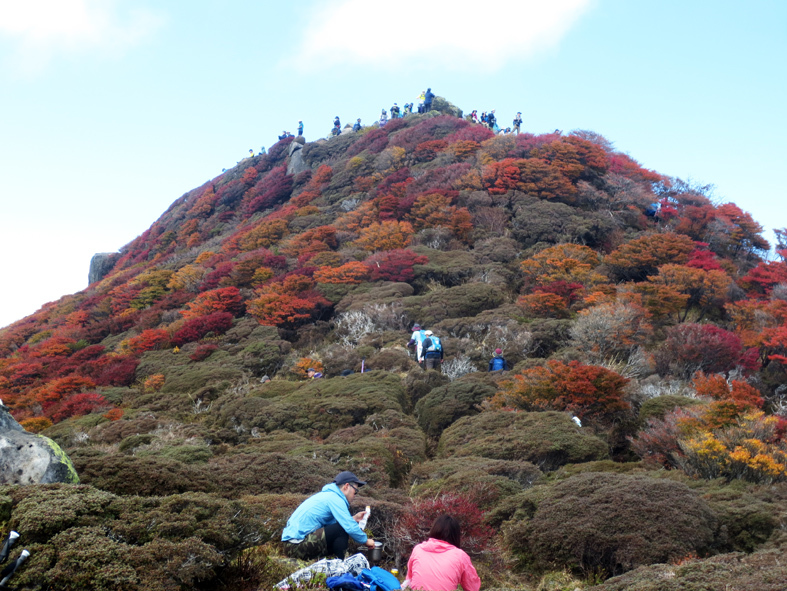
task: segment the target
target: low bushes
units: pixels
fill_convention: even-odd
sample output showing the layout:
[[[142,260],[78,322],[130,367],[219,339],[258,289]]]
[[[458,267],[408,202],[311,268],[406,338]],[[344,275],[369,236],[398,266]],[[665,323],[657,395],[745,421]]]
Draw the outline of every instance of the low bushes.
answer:
[[[431,437],[439,437],[445,428],[449,426],[461,417],[477,413],[476,406],[486,399],[494,395],[496,390],[495,386],[472,374],[444,386],[434,388],[416,403],[415,411],[420,427]]]
[[[504,525],[505,539],[521,565],[548,571],[560,567],[607,575],[619,574],[640,566],[673,560],[706,552],[712,546],[718,521],[716,515],[698,495],[682,483],[642,476],[605,473],[588,473],[577,475],[557,483],[531,489],[521,497],[522,511]]]
[[[475,456],[496,459],[530,461],[546,472],[568,463],[578,463],[607,458],[607,445],[599,439],[576,426],[568,415],[556,412],[540,412],[536,413],[497,411],[491,411],[460,419],[444,431],[438,446],[438,458]]]
[[[242,548],[270,540],[277,532],[267,527],[262,519],[242,504],[198,493],[190,493],[161,498],[121,497],[86,486],[40,485],[24,487],[2,487],[0,494],[10,518],[9,526],[21,532],[32,555],[13,580],[21,588],[47,588],[96,590],[153,591],[215,586],[230,561]]]

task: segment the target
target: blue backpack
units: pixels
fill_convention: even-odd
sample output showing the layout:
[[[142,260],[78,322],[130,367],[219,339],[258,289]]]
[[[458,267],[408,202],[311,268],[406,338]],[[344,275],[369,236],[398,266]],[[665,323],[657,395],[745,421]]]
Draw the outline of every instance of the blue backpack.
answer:
[[[506,364],[504,358],[500,357],[494,357],[492,361],[492,370],[490,371],[497,371],[505,369]]]
[[[402,589],[399,581],[391,572],[374,565],[371,569],[363,569],[358,579],[362,582],[370,585],[370,591],[392,591]]]

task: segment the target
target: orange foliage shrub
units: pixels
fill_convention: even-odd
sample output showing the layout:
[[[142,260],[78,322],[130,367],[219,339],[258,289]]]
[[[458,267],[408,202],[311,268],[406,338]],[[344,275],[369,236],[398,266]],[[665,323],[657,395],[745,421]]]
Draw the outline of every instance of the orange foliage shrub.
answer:
[[[20,424],[25,430],[31,433],[38,433],[52,426],[52,421],[46,417],[31,417],[21,421]]]
[[[289,372],[294,374],[301,379],[306,379],[308,369],[312,368],[318,372],[323,372],[324,368],[322,362],[316,359],[305,357],[307,358],[301,358],[290,368]]]
[[[315,280],[320,283],[343,284],[357,284],[367,280],[370,274],[369,269],[364,263],[353,261],[335,268],[331,267],[322,267],[314,273]]]
[[[568,310],[565,298],[553,293],[547,293],[541,292],[518,297],[517,304],[527,316],[533,317],[548,318],[552,317],[559,318],[564,318],[568,316]]]
[[[152,392],[156,392],[160,391],[163,386],[165,382],[165,376],[162,374],[152,374],[144,381],[143,386],[144,391],[149,393]]]
[[[619,280],[644,280],[650,275],[655,275],[659,267],[666,264],[685,264],[689,259],[689,255],[695,250],[695,243],[688,236],[671,233],[660,233],[648,235],[628,241],[607,256],[604,262],[610,267],[613,274]]]
[[[224,287],[200,293],[195,300],[186,304],[186,309],[179,312],[186,318],[193,318],[210,314],[217,312],[229,312],[236,315],[243,311],[243,303],[241,295],[237,287]]]
[[[623,397],[623,389],[629,380],[612,371],[600,366],[585,365],[573,360],[568,363],[552,360],[544,367],[536,367],[514,376],[514,380],[502,383],[502,389],[491,399],[494,405],[500,407],[512,407],[530,411],[539,410],[571,411],[579,417],[608,418],[630,407]]]
[[[109,410],[109,411],[101,416],[111,421],[116,421],[122,418],[124,414],[124,410],[117,408]]]
[[[247,232],[241,235],[238,239],[238,245],[241,251],[246,252],[268,247],[279,242],[288,232],[288,222],[283,219],[268,219],[263,221]]]
[[[527,279],[534,284],[541,284],[562,281],[587,285],[603,281],[604,277],[594,271],[600,261],[597,253],[589,247],[567,243],[547,248],[521,263],[521,268]]]
[[[147,329],[138,335],[129,339],[122,341],[119,346],[120,351],[124,353],[129,353],[133,355],[139,355],[146,351],[155,350],[159,350],[168,347],[170,338],[169,333],[163,329]]]
[[[368,251],[379,251],[401,249],[409,244],[413,231],[413,227],[409,222],[385,221],[380,223],[374,223],[368,227],[361,230],[359,239],[355,241],[356,245]]]

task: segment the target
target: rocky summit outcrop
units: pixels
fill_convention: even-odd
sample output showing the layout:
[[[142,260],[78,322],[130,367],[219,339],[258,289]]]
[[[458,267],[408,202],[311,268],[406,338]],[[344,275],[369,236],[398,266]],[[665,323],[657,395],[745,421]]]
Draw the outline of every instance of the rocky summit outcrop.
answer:
[[[59,445],[47,437],[26,432],[10,414],[7,407],[0,405],[0,484],[23,484],[78,483],[79,479],[71,461]]]
[[[310,168],[303,158],[302,148],[305,143],[304,137],[300,136],[294,139],[289,148],[289,159],[287,169],[287,175],[296,175]]]
[[[120,253],[96,253],[91,259],[88,279],[90,285],[104,278],[112,269],[120,256]]]

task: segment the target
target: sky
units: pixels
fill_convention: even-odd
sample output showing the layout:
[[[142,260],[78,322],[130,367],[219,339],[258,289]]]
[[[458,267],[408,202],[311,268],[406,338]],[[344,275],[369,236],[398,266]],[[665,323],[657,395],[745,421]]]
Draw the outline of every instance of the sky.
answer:
[[[116,251],[147,229],[177,198],[234,165],[252,149],[271,146],[283,130],[294,131],[303,119],[307,142],[327,135],[337,114],[345,124],[359,117],[368,125],[395,102],[402,106],[428,87],[466,111],[494,109],[503,124],[521,110],[524,131],[535,133],[581,129],[596,131],[646,167],[671,176],[715,186],[714,199],[738,204],[766,228],[765,238],[773,240],[772,229],[787,226],[783,181],[787,142],[787,3],[774,0],[549,0],[431,0],[427,3],[394,3],[371,0],[187,0],[0,0],[0,328],[31,313],[44,304],[85,288],[92,254]]]

